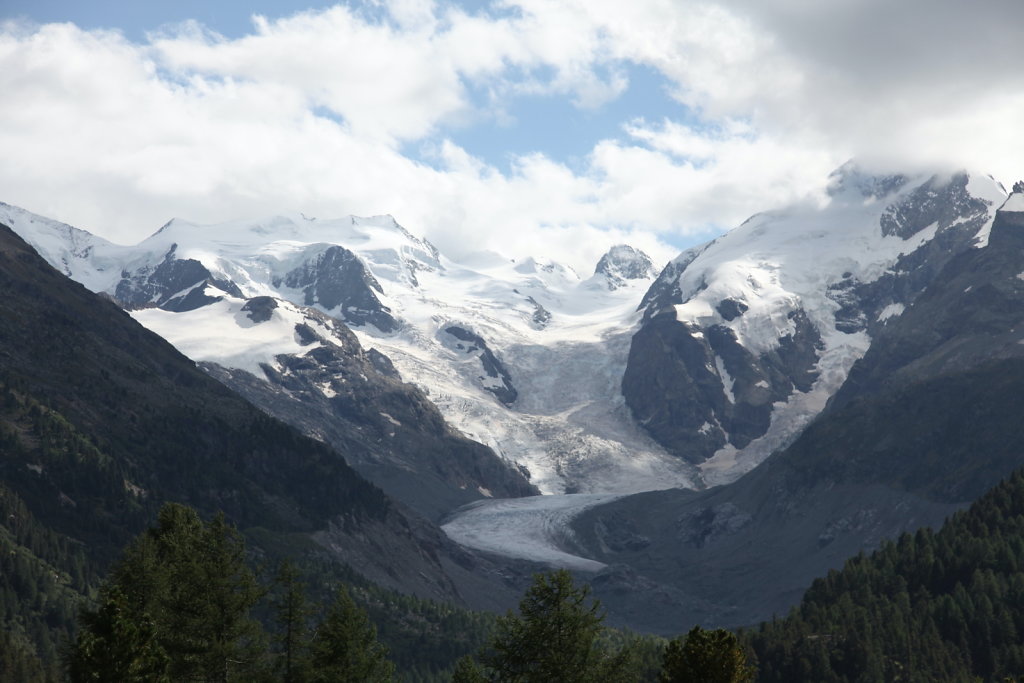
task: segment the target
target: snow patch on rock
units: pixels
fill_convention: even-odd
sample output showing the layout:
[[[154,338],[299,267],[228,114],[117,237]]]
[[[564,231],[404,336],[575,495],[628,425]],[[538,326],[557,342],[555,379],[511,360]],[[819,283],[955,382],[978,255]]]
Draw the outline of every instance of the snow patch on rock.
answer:
[[[879,313],[878,318],[879,321],[887,320],[891,318],[901,316],[905,309],[904,303],[894,303],[888,305]]]

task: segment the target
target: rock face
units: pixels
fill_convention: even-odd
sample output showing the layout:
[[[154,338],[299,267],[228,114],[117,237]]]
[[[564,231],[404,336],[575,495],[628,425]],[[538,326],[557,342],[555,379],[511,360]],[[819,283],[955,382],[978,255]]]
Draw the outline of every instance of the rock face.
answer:
[[[978,218],[986,219],[989,207],[985,201],[971,195],[967,189],[969,178],[966,173],[958,173],[950,179],[933,177],[885,208],[879,221],[883,236],[896,235],[905,241],[934,224],[940,232],[956,223],[968,222]]]
[[[846,333],[865,331],[873,337],[883,327],[890,316],[902,312],[954,256],[977,245],[978,237],[992,222],[992,213],[999,205],[970,195],[967,189],[969,178],[964,174],[958,174],[942,184],[933,178],[886,208],[879,221],[883,234],[908,240],[926,230],[935,230],[935,236],[916,249],[900,256],[893,267],[873,280],[867,281],[844,273],[841,280],[829,285],[827,296],[840,306],[835,314],[837,330]]]
[[[253,322],[258,324],[270,320],[273,315],[273,312],[278,306],[277,300],[268,296],[250,298],[243,306],[241,310],[245,311],[249,319]]]
[[[963,371],[984,362],[1005,357],[1018,357],[1024,313],[1020,305],[1024,297],[1024,257],[1024,194],[1014,193],[996,214],[986,249],[968,251],[951,260],[927,292],[903,315],[906,323],[881,330],[862,362],[854,366],[847,381],[830,402],[829,409],[836,409],[850,403],[863,394],[895,389],[904,383],[916,381],[921,378]]]
[[[483,338],[476,334],[459,326],[448,326],[441,333],[449,338],[445,341],[445,345],[467,356],[479,359],[480,369],[478,380],[483,388],[493,394],[505,405],[510,405],[516,400],[518,393],[514,387],[510,376],[507,370],[489,348]]]
[[[218,300],[218,296],[211,296],[205,293],[205,285],[210,285],[217,290],[240,297],[241,293],[236,285],[229,280],[214,277],[202,263],[193,259],[177,259],[175,253],[178,245],[173,244],[162,261],[154,267],[144,266],[133,272],[123,271],[121,280],[117,285],[113,295],[125,308],[132,309],[155,307],[170,311],[179,312],[193,310]]]
[[[961,173],[946,177],[871,176],[848,164],[833,174],[830,204],[822,209],[797,209],[759,214],[717,240],[685,252],[665,267],[642,301],[643,324],[634,337],[622,386],[625,401],[640,424],[661,444],[679,456],[703,467],[711,483],[727,482],[793,439],[823,406],[876,335],[911,305],[951,259],[985,242],[995,209],[1006,197],[994,181]]]
[[[389,308],[383,305],[375,293],[383,293],[383,288],[354,253],[334,244],[285,275],[282,283],[287,287],[303,290],[305,306],[318,306],[333,313],[346,322],[358,325],[372,324],[383,332],[394,332],[398,327],[398,323],[392,316]]]
[[[671,312],[654,316],[634,336],[623,384],[623,392],[631,408],[651,435],[670,450],[695,463],[703,462],[728,443],[741,449],[768,430],[774,402],[785,401],[794,390],[808,392],[817,376],[815,367],[822,344],[817,331],[801,310],[788,313],[794,325],[793,332],[781,338],[777,348],[755,356],[739,342],[734,331],[722,324],[703,328],[680,323]]]
[[[534,306],[534,311],[531,320],[535,329],[544,329],[552,319],[552,315],[545,307],[535,300],[532,296],[528,296],[527,301]]]
[[[608,289],[614,290],[622,286],[626,280],[634,280],[649,279],[655,275],[656,271],[650,258],[643,252],[628,245],[616,245],[601,257],[595,269],[595,275],[605,277]]]
[[[681,285],[681,277],[689,265],[701,255],[708,248],[714,246],[715,241],[687,249],[666,265],[644,295],[638,309],[643,312],[645,321],[662,310],[676,305],[684,300]],[[706,283],[702,282],[698,289],[706,289]]]
[[[904,313],[880,328],[868,352],[853,366],[845,383],[822,413],[792,444],[734,483],[700,492],[672,491],[644,493],[591,509],[578,518],[573,527],[587,557],[612,565],[594,582],[596,594],[622,624],[671,632],[680,622],[719,626],[751,624],[785,611],[798,601],[811,580],[842,564],[850,556],[875,547],[884,540],[925,525],[935,526],[1024,464],[1024,421],[1020,421],[1020,389],[1024,380],[1024,196],[1014,194],[994,218],[987,247],[966,250],[952,258]],[[614,577],[629,573],[634,590],[628,597],[616,591]],[[643,546],[608,539],[645,538]],[[629,530],[612,536],[609,529]]]
[[[420,390],[403,382],[388,358],[374,349],[365,352],[354,334],[339,321],[313,308],[300,307],[265,296],[247,300],[240,308],[257,325],[291,325],[301,350],[275,355],[273,364],[262,362],[258,373],[224,367],[215,363],[200,363],[204,370],[269,413],[338,449],[355,469],[382,488],[390,496],[405,503],[429,519],[437,520],[458,506],[487,496],[512,497],[537,494],[522,472],[499,458],[493,451],[454,432]]]

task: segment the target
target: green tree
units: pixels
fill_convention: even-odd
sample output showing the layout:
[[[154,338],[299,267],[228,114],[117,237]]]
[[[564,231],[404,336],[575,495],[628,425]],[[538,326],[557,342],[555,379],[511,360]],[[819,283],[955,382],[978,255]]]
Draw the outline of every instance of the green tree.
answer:
[[[157,546],[157,554],[165,568],[163,584],[159,593],[159,622],[163,626],[162,639],[171,658],[169,671],[175,680],[196,679],[225,683],[235,678],[251,676],[265,648],[261,642],[261,628],[249,615],[249,611],[262,595],[262,591],[245,562],[245,546],[239,532],[226,523],[221,513],[205,525],[193,509],[169,503],[160,510],[156,532],[152,534]]]
[[[311,673],[311,665],[309,651],[309,620],[313,613],[305,595],[305,585],[299,580],[298,571],[290,561],[283,561],[275,578],[279,591],[272,602],[279,631],[274,639],[278,647],[278,658],[276,668],[284,683],[302,683],[309,680]]]
[[[166,672],[168,661],[166,653],[156,640],[156,626],[149,615],[133,615],[126,595],[116,586],[105,591],[100,604],[96,610],[83,613],[80,635],[69,655],[68,666],[70,679],[74,682],[97,681],[123,681],[127,683],[145,682],[160,683],[169,681]]]
[[[665,649],[663,668],[658,680],[662,683],[744,683],[755,680],[756,670],[747,664],[746,657],[735,634],[723,629],[707,630],[695,625],[684,638],[674,638]]]
[[[102,590],[99,608],[82,613],[82,628],[68,655],[69,672],[74,680],[193,680],[225,683],[234,680],[253,680],[262,665],[262,631],[248,612],[263,593],[244,561],[245,549],[240,534],[219,515],[206,524],[191,507],[168,503],[161,508],[156,527],[147,530],[128,547]]]
[[[355,604],[347,590],[341,586],[323,619],[317,628],[311,642],[312,660],[314,672],[312,680],[318,683],[374,683],[392,681],[394,666],[387,658],[387,649],[377,641],[376,629],[370,621],[366,613]]]
[[[452,676],[451,683],[487,683],[488,679],[481,667],[472,656],[466,655],[457,660]]]
[[[533,682],[560,681],[564,683],[622,680],[626,677],[630,653],[628,647],[612,654],[604,639],[605,629],[599,601],[589,601],[589,587],[576,588],[569,571],[560,570],[544,574],[537,574],[519,605],[520,615],[509,614],[499,618],[489,651],[481,657],[493,680],[502,681]]]

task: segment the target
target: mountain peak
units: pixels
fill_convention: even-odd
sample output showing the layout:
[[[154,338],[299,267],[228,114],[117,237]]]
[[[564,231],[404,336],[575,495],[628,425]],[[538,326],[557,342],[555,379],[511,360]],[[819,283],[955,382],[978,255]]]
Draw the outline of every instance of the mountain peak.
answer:
[[[991,228],[988,244],[997,248],[1014,252],[1020,249],[1024,240],[1024,182],[1019,181],[1013,187],[1013,191],[996,212]]]
[[[604,275],[608,282],[608,288],[614,290],[624,285],[626,280],[652,279],[658,275],[649,256],[642,251],[625,244],[612,246],[600,259],[595,269],[595,276]]]
[[[1019,213],[1024,212],[1024,181],[1018,181],[1013,185],[1012,192],[1004,204],[1000,207],[999,211],[1004,212]]]
[[[895,192],[907,184],[910,179],[907,175],[899,173],[891,174],[871,172],[855,160],[849,160],[830,174],[827,192],[833,198],[851,194],[857,197],[865,199],[881,199]]]

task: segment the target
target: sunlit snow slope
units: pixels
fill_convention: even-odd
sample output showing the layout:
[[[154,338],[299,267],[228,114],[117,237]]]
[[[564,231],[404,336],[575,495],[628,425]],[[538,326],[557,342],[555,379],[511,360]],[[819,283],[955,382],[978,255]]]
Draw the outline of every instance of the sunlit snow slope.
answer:
[[[634,338],[622,389],[638,421],[666,448],[698,465],[707,484],[730,482],[793,439],[823,407],[843,382],[854,362],[864,354],[877,330],[901,314],[954,254],[986,244],[995,210],[1006,198],[1005,190],[990,177],[961,173],[942,175],[870,175],[851,162],[835,172],[825,204],[797,206],[761,213],[714,241],[684,253],[668,265],[644,299],[644,325]]]
[[[346,322],[366,349],[375,348],[391,359],[403,379],[421,387],[455,428],[529,471],[530,481],[544,492],[629,492],[692,484],[693,466],[669,454],[635,425],[619,391],[631,335],[640,317],[635,308],[657,273],[645,255],[625,246],[614,247],[599,263],[593,275],[583,278],[568,267],[540,258],[515,261],[493,253],[478,254],[464,263],[455,263],[387,217],[318,220],[298,215],[209,226],[175,220],[135,247],[120,247],[69,227],[2,204],[0,216],[61,270],[93,289],[107,292],[129,306],[138,320],[171,341],[190,357],[263,376],[262,366],[280,367],[277,355],[297,353],[302,345],[281,308],[269,323],[255,325],[240,307],[253,297],[269,297],[317,309]]]
[[[207,226],[174,219],[138,246],[118,246],[64,225],[0,203],[0,220],[14,228],[57,268],[94,290],[107,292],[190,357],[279,382],[316,344],[298,331],[312,308],[348,324],[374,363],[421,388],[453,427],[517,465],[543,493],[622,494],[647,490],[729,483],[792,440],[820,412],[880,328],[901,315],[954,254],[986,243],[994,211],[1007,194],[993,179],[982,175],[872,175],[849,163],[837,171],[824,204],[791,206],[757,215],[717,240],[682,253],[658,275],[647,257],[625,245],[612,248],[586,276],[542,257],[517,261],[489,252],[454,262],[386,216],[322,220],[296,214]],[[502,553],[593,569],[586,558],[569,558],[561,526],[598,497],[570,496],[563,499],[481,503],[448,519],[446,529],[463,543]],[[325,380],[313,389],[329,399],[340,387]],[[383,410],[379,419],[399,421]]]

